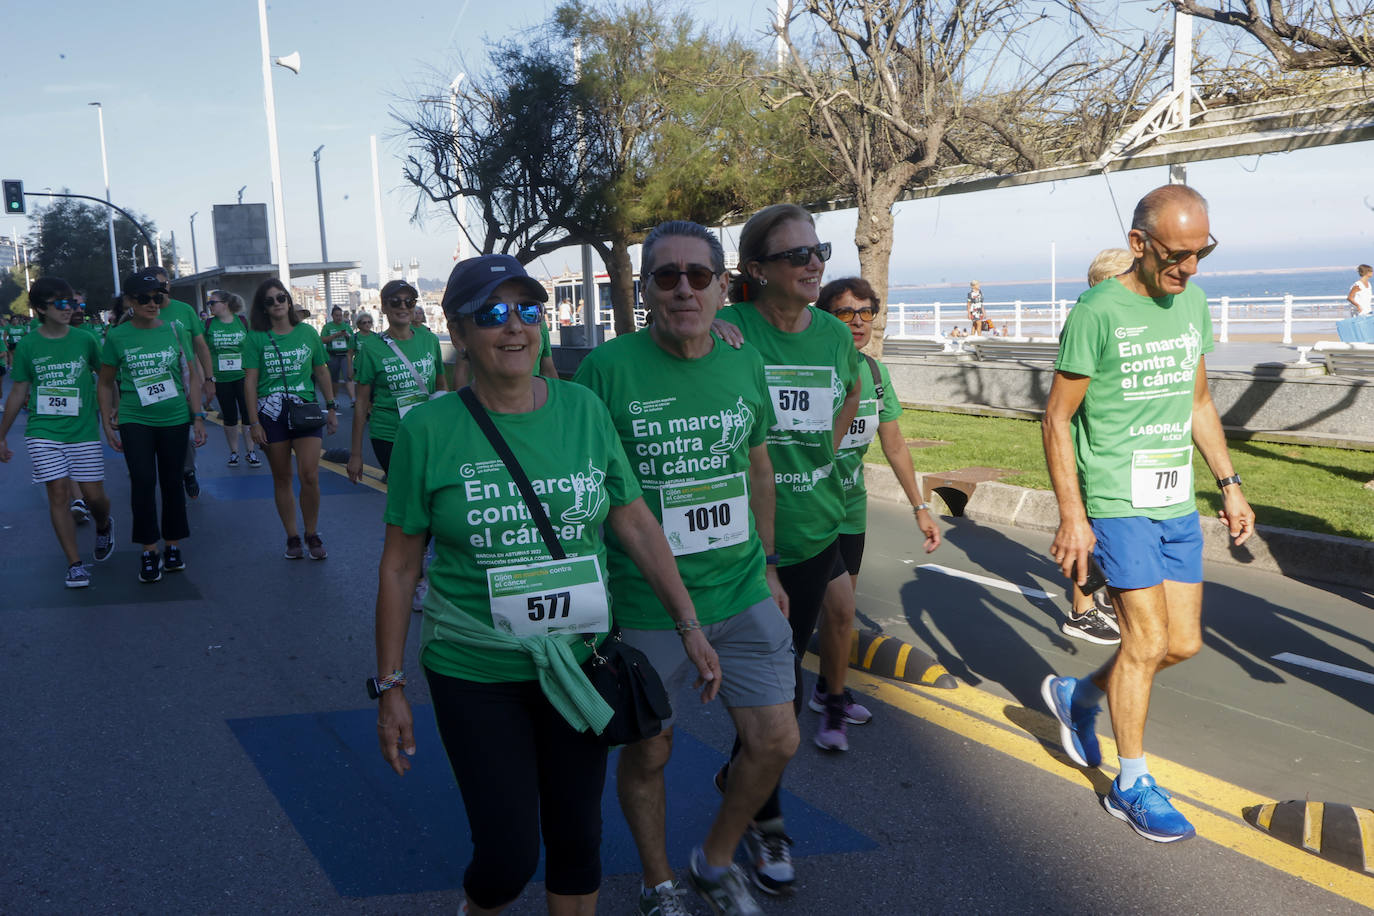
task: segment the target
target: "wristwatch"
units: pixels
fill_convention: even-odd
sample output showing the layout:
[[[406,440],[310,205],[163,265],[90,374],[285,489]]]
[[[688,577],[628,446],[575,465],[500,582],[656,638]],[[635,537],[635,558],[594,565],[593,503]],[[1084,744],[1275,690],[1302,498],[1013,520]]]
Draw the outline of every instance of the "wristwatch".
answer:
[[[337,402],[332,399],[327,401],[325,405],[327,410],[337,410]]]
[[[775,566],[779,565],[780,557],[776,552],[765,556],[765,564],[768,565]]]
[[[1218,478],[1216,482],[1219,489],[1224,489],[1228,486],[1233,484],[1237,485],[1241,485],[1242,481],[1239,473],[1237,473],[1225,478]]]
[[[398,669],[383,677],[371,677],[366,680],[367,691],[370,699],[375,700],[379,699],[382,693],[394,687],[406,685],[406,678],[404,672]]]

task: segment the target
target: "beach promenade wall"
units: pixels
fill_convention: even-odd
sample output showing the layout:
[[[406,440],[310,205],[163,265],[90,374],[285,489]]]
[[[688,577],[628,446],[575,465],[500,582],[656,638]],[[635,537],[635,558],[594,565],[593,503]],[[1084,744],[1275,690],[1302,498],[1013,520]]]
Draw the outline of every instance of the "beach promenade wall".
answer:
[[[1261,371],[1208,370],[1210,391],[1224,424],[1230,434],[1273,435],[1288,441],[1374,449],[1374,381],[1330,376],[1280,377]],[[1048,365],[1006,361],[978,361],[938,355],[919,357],[883,357],[900,400],[907,406],[1031,417],[1043,412],[1054,373]]]

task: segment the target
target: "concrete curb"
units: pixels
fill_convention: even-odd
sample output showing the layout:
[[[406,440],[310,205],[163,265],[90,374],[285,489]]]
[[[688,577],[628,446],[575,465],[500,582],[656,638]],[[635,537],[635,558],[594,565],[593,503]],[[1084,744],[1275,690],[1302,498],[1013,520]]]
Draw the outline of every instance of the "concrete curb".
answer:
[[[1268,526],[1256,525],[1256,533],[1239,549],[1231,545],[1228,532],[1218,519],[1203,517],[1204,559],[1208,561],[1374,591],[1374,542]],[[980,523],[1007,525],[1049,532],[1057,530],[1059,520],[1057,502],[1052,492],[992,482],[978,484],[964,511],[963,516]],[[865,463],[865,482],[869,496],[891,501],[906,502],[905,495],[889,466]],[[947,507],[942,504],[934,506],[943,514],[950,514]]]

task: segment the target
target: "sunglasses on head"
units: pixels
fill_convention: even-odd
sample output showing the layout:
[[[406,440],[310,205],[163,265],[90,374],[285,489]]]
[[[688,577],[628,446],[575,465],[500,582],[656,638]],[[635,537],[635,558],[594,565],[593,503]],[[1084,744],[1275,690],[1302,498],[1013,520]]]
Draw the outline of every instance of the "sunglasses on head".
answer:
[[[832,248],[831,243],[826,242],[813,246],[803,246],[785,250],[764,256],[758,259],[761,262],[787,260],[790,265],[796,267],[808,265],[813,255],[823,263],[830,259]]]
[[[266,300],[268,304],[289,304],[291,301],[290,295],[280,292],[273,295],[269,295]]]
[[[850,307],[839,307],[831,310],[831,314],[838,319],[847,323],[856,315],[866,322],[874,320],[878,312],[877,307],[870,305],[861,307],[857,309]]]
[[[1214,236],[1209,232],[1208,237],[1211,243],[1197,250],[1172,251],[1155,247],[1155,241],[1145,230],[1137,229],[1145,240],[1150,242],[1157,256],[1167,266],[1173,266],[1195,256],[1199,261],[1209,255],[1216,248],[1218,243]]]
[[[478,327],[488,328],[500,326],[507,323],[513,310],[517,312],[521,321],[526,325],[536,325],[542,320],[543,306],[540,302],[523,302],[517,303],[493,302],[484,304],[471,314],[474,322]]]
[[[156,291],[150,294],[146,293],[135,294],[133,297],[138,304],[142,305],[146,305],[151,302],[161,306],[167,297],[166,294],[160,291]]]
[[[671,291],[677,287],[680,276],[686,276],[690,287],[695,290],[702,290],[708,287],[718,273],[703,265],[691,264],[681,270],[673,266],[665,265],[650,272],[650,276],[658,288],[665,291]]]
[[[414,308],[417,303],[417,299],[411,298],[394,297],[386,301],[389,308]]]

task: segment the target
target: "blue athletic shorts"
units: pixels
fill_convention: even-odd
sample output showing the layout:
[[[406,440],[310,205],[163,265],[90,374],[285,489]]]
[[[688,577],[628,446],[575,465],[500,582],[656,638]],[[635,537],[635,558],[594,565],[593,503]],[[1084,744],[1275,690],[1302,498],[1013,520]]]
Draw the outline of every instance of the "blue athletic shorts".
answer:
[[[1198,512],[1186,516],[1158,521],[1145,517],[1130,517],[1089,519],[1097,539],[1094,556],[1103,571],[1110,586],[1117,589],[1132,589],[1152,587],[1168,580],[1183,583],[1198,583],[1202,581],[1202,553],[1203,543]]]

